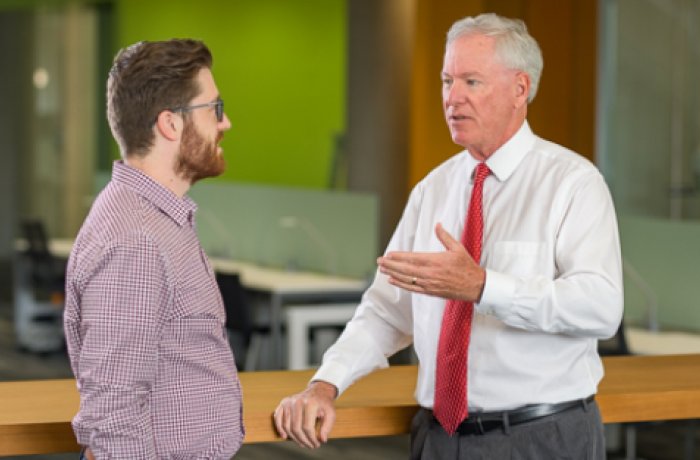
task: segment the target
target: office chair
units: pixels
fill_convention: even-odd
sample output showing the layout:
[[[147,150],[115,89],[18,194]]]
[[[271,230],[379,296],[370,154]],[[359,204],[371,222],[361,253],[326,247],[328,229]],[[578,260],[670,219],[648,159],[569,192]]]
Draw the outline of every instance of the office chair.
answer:
[[[623,356],[632,354],[630,351],[626,338],[624,320],[623,318],[616,333],[612,338],[598,342],[598,351],[600,356]]]
[[[14,319],[16,343],[19,349],[44,354],[62,350],[64,345],[62,322],[64,301],[65,262],[54,257],[50,251],[45,229],[43,223],[38,220],[26,220],[21,223],[22,234],[27,244],[26,250],[17,254],[14,265],[14,296],[15,310]]]
[[[259,358],[263,336],[269,333],[269,327],[255,326],[252,319],[252,309],[250,300],[247,293],[241,283],[239,275],[235,274],[225,274],[217,273],[216,278],[222,297],[226,314],[226,327],[229,334],[229,340],[237,362],[239,370],[251,371],[255,369]]]
[[[22,233],[27,243],[26,255],[30,261],[31,269],[30,275],[35,295],[39,300],[49,300],[53,305],[63,305],[65,277],[65,265],[63,261],[56,259],[50,251],[46,231],[43,222],[39,220],[28,219],[21,222]]]

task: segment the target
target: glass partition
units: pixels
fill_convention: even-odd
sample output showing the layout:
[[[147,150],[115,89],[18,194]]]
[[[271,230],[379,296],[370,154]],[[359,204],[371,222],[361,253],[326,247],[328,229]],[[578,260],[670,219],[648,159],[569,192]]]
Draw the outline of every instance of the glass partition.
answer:
[[[700,219],[699,183],[700,177],[700,91],[697,83],[700,72],[700,0],[601,0],[600,19],[600,65],[597,157],[601,168],[609,183],[619,212],[676,219]]]
[[[682,333],[688,336],[659,337],[628,334],[632,352],[700,352],[700,317],[696,303],[700,295],[700,266],[696,249],[700,247],[700,90],[698,83],[700,72],[700,0],[600,0],[597,153],[598,163],[610,186],[619,216],[625,278],[625,321],[643,334],[647,332]],[[669,337],[675,341],[674,350],[666,349]],[[635,347],[635,340],[640,338],[648,341]]]

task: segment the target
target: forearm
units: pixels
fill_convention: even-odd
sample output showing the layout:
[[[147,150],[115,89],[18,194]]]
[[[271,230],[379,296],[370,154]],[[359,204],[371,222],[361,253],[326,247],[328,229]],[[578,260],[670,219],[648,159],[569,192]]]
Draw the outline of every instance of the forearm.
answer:
[[[357,312],[334,345],[325,353],[322,365],[314,378],[330,382],[337,387],[340,393],[344,392],[352,383],[376,369],[389,366],[387,357],[411,344],[412,338],[412,314],[410,300],[410,295],[388,284],[385,276],[379,275],[363,298]],[[393,296],[397,296],[394,303],[390,302]]]

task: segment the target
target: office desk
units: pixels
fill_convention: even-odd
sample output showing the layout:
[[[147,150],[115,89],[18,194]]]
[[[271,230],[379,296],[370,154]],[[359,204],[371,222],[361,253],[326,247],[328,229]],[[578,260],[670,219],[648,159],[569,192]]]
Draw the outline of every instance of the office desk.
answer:
[[[344,326],[353,316],[357,307],[357,302],[343,303],[304,305],[291,305],[285,308],[287,331],[287,368],[291,370],[299,370],[314,367],[309,361],[309,331],[316,326]],[[333,334],[333,338],[337,338],[337,334]]]
[[[626,327],[625,333],[629,348],[632,354],[653,355],[684,354],[696,354],[700,353],[700,334],[674,331],[663,331],[655,332],[640,328]]]
[[[49,240],[49,249],[56,257],[63,258],[67,259],[71,252],[74,240],[72,239],[63,239],[55,238]],[[19,240],[15,247],[19,250],[26,244],[23,240]]]
[[[355,279],[308,272],[288,271],[258,266],[250,263],[218,258],[209,258],[215,271],[225,274],[239,274],[242,285],[247,289],[270,294],[270,317],[271,336],[273,351],[273,364],[278,368],[282,368],[283,356],[281,327],[283,320],[283,308],[285,304],[315,302],[338,303],[342,302],[359,301],[367,285],[366,281]]]
[[[335,276],[319,273],[296,271],[288,271],[260,266],[252,263],[217,257],[209,257],[213,270],[225,274],[239,274],[242,286],[247,289],[270,294],[270,321],[273,355],[273,365],[277,368],[282,368],[283,358],[281,326],[283,321],[283,308],[285,304],[298,303],[324,302],[331,303],[359,301],[368,284],[365,280]],[[73,239],[50,239],[49,244],[50,251],[58,257],[68,258],[73,244]],[[20,239],[16,244],[16,250],[22,250],[25,243]]]
[[[677,356],[630,356],[604,358],[606,374],[601,383],[597,397],[604,423],[611,423],[700,418],[700,355],[681,355]],[[0,383],[0,456],[65,452],[78,450],[69,424],[78,409],[79,400],[74,380],[60,380],[9,382]],[[417,408],[413,395],[417,370],[416,366],[395,366],[369,375],[354,385],[337,400],[337,417],[331,438],[344,438],[391,435],[408,433],[411,419]],[[304,388],[313,370],[240,373],[244,397],[244,421],[247,431],[245,443],[279,441],[273,426],[271,415],[281,398]]]

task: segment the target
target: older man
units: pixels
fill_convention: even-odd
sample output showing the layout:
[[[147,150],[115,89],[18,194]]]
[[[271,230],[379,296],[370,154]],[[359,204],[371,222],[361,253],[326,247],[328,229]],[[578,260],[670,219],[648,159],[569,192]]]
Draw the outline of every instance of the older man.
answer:
[[[541,51],[522,21],[486,14],[457,21],[449,31],[441,76],[444,114],[454,142],[465,149],[435,169],[415,187],[385,255],[378,260],[379,272],[342,336],[324,356],[323,364],[305,391],[283,400],[274,414],[279,434],[310,448],[326,441],[334,421],[333,400],[357,379],[387,364],[386,357],[413,342],[420,363],[416,396],[422,408],[412,422],[412,459],[603,459],[605,454],[601,420],[594,398],[603,371],[596,340],[614,335],[622,314],[621,258],[614,207],[602,176],[590,162],[571,151],[534,135],[526,120],[528,103],[534,99],[542,68]]]

